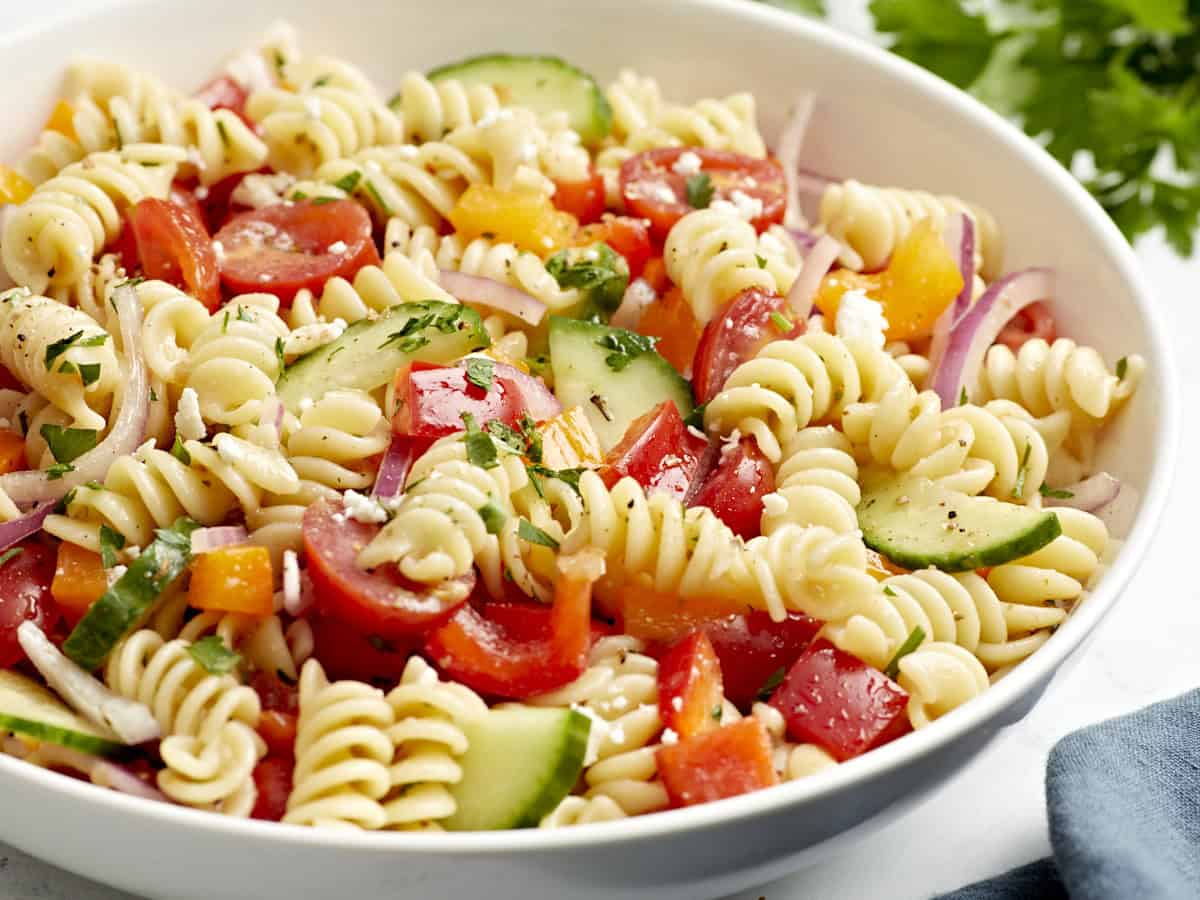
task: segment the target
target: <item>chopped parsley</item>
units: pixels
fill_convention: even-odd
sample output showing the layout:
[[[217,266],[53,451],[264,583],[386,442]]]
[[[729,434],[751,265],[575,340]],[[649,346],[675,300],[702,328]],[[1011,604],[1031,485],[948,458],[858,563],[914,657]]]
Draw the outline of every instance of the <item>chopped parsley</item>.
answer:
[[[191,465],[191,457],[180,437],[176,434],[173,446],[170,451],[171,455],[185,465]]]
[[[197,664],[212,675],[223,675],[235,670],[241,661],[241,655],[229,648],[218,635],[210,635],[193,643],[188,647],[188,651]]]
[[[759,254],[755,254],[755,258],[759,269],[766,269],[768,261],[765,257]]]
[[[1027,440],[1025,447],[1020,467],[1013,487],[1011,496],[1015,499],[1020,499],[1024,493],[1025,483],[1032,447],[1031,443]]]
[[[917,650],[927,636],[920,626],[916,626],[905,641],[898,649],[883,671],[886,676],[893,679],[899,675],[899,662],[906,656]]]
[[[320,206],[329,204],[337,201],[339,198],[328,196],[323,196],[312,199],[311,203],[312,206]]]
[[[395,214],[381,195],[373,182],[367,179],[366,188],[379,208],[381,213],[385,216],[389,217]]]
[[[693,409],[684,420],[685,427],[692,427],[704,431],[704,421],[707,404],[698,404]]]
[[[362,172],[357,170],[348,173],[333,183],[333,186],[349,194],[353,192],[359,184],[362,178]]]
[[[1118,380],[1124,380],[1127,373],[1128,363],[1128,357],[1121,357],[1118,361],[1115,368],[1115,373]]]
[[[603,337],[596,341],[597,346],[612,351],[605,358],[606,364],[615,372],[623,371],[632,361],[643,354],[654,350],[657,338],[618,328],[611,328]]]
[[[491,499],[477,510],[480,518],[483,522],[488,533],[494,535],[499,533],[507,519],[507,513]]]
[[[764,702],[769,701],[774,692],[784,680],[786,676],[786,669],[781,666],[773,672],[768,677],[759,690],[757,696],[760,701]]]
[[[495,361],[486,357],[471,357],[466,360],[466,380],[487,392],[491,390],[494,380]]]
[[[41,426],[40,433],[47,444],[54,459],[59,463],[70,463],[96,446],[98,438],[98,430],[72,428],[46,423]]]
[[[254,320],[252,316],[250,316],[246,308],[239,304],[236,310],[236,317],[238,321],[251,322],[251,324]]]
[[[389,335],[379,349],[383,349],[394,343],[401,352],[412,353],[431,343],[431,338],[422,332],[432,329],[442,334],[451,334],[459,329],[463,306],[438,303],[436,304],[410,304],[422,310],[423,314],[415,315],[402,326],[400,330]]]
[[[576,493],[580,495],[580,478],[587,469],[583,467],[554,470],[539,464],[532,464],[527,466],[527,471],[533,484],[540,496],[542,492],[537,478],[550,478],[562,481],[572,488]]]
[[[83,386],[89,386],[99,380],[102,366],[100,363],[82,363],[78,365],[78,371],[80,375]]]
[[[485,469],[494,468],[499,464],[497,450],[491,436],[480,429],[473,415],[464,411],[461,416],[465,426],[465,433],[463,438],[466,448],[468,461],[472,464]]]
[[[711,714],[712,719],[717,722],[721,722],[723,715],[723,705],[719,704],[713,707]]]
[[[777,330],[783,334],[788,334],[792,329],[794,324],[787,316],[777,311],[770,313],[770,320]]]
[[[553,276],[560,287],[580,290],[586,295],[587,303],[581,315],[585,318],[597,317],[604,321],[619,307],[630,279],[630,272],[626,259],[602,241],[587,246],[564,249],[551,257],[545,264],[546,270]]]
[[[965,386],[963,386],[960,391],[959,402],[959,406],[967,405],[969,401],[968,400],[968,395]]]
[[[100,333],[78,341],[78,346],[85,347],[93,347],[102,346],[108,341],[108,334]]]
[[[1070,499],[1074,497],[1073,492],[1067,490],[1050,488],[1044,482],[1039,488],[1039,492],[1041,496],[1053,499]]]
[[[521,433],[518,429],[512,427],[500,420],[492,420],[487,423],[485,428],[496,440],[516,454],[523,454],[525,449],[525,443]]]
[[[282,338],[277,337],[275,341],[274,347],[276,359],[281,373],[286,369],[285,346]]]
[[[549,367],[550,361],[548,356],[542,355],[529,356],[524,358],[524,362],[528,368],[531,375],[538,377],[543,376]]]
[[[714,195],[714,189],[710,176],[706,173],[702,172],[686,178],[686,196],[688,204],[695,209],[704,209],[710,205]]]
[[[117,564],[117,552],[125,547],[125,539],[123,535],[106,525],[102,523],[99,533],[100,552],[104,568],[111,568]]]
[[[51,370],[55,360],[69,349],[83,336],[84,332],[81,329],[68,336],[47,346],[45,353],[44,364],[47,371]]]
[[[14,547],[4,552],[0,557],[0,568],[8,562],[23,552],[23,547]]]
[[[560,545],[553,537],[524,518],[520,518],[518,529],[518,537],[527,542],[547,547],[557,551]]]
[[[64,475],[75,470],[73,465],[62,463],[57,463],[46,469],[46,478],[50,481],[61,479]]]
[[[884,585],[882,590],[885,595],[894,597],[899,595],[892,587],[888,585]]]

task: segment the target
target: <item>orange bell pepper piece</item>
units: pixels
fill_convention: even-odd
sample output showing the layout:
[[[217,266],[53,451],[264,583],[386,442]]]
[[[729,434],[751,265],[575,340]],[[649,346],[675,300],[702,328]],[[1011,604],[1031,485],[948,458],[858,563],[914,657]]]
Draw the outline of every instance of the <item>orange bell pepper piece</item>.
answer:
[[[58,548],[55,573],[51,586],[51,592],[57,606],[72,624],[77,623],[97,599],[104,594],[108,586],[107,576],[100,555],[75,544],[64,542]]]
[[[748,717],[735,723],[680,741],[676,744],[659,746],[656,755],[659,774],[674,807],[683,807],[735,796],[774,785],[779,782],[772,761],[771,742],[763,724],[756,718]]]
[[[686,373],[691,367],[703,330],[679,287],[673,285],[661,298],[647,307],[638,325],[638,331],[648,336],[659,338],[656,350],[681,373]]]
[[[267,616],[273,612],[274,580],[268,548],[257,546],[234,546],[222,548],[202,554],[193,563],[188,598],[189,605],[198,609],[237,613],[252,616]]]
[[[28,468],[25,456],[25,439],[17,432],[7,429],[0,429],[0,475],[24,470]]]
[[[576,406],[562,412],[540,426],[543,444],[543,464],[552,469],[564,469],[599,466],[604,460],[604,454],[589,420],[581,407]]]

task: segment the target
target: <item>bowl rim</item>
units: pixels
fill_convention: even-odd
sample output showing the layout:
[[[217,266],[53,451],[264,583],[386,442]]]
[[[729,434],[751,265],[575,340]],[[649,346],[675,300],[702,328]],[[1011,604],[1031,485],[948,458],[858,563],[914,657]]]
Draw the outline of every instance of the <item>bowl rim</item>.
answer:
[[[104,789],[0,754],[0,771],[78,800],[107,805],[113,814],[131,814],[169,827],[180,826],[222,837],[239,837],[308,849],[329,848],[340,852],[417,851],[421,853],[491,855],[616,845],[726,826],[840,793],[858,783],[881,778],[954,742],[1016,705],[1041,680],[1048,682],[1063,661],[1079,647],[1115,605],[1143,557],[1163,515],[1175,469],[1181,434],[1178,374],[1163,318],[1153,314],[1151,292],[1132,248],[1093,197],[1037,143],[979,101],[927,71],[867,41],[819,21],[765,5],[729,0],[652,0],[661,5],[688,5],[700,16],[712,10],[734,15],[851,57],[859,64],[883,71],[913,91],[955,109],[1054,186],[1064,201],[1093,226],[1101,248],[1127,284],[1144,322],[1161,393],[1154,467],[1133,527],[1101,584],[1037,652],[979,697],[927,727],[813,777],[780,784],[769,789],[698,806],[580,827],[479,832],[347,832],[220,816],[190,808],[154,802]],[[118,9],[155,4],[159,0],[116,0],[61,14],[0,37],[0,49],[11,47],[72,24],[97,19]]]

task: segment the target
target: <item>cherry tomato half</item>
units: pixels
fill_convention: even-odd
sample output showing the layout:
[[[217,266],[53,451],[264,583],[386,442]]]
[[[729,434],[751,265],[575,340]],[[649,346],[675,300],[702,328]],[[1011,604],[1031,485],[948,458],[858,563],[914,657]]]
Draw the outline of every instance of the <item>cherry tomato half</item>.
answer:
[[[624,257],[629,268],[631,280],[638,278],[643,272],[654,251],[648,224],[644,220],[609,214],[604,214],[600,221],[579,229],[572,243],[576,246],[585,246],[602,241]]]
[[[1053,343],[1057,336],[1056,319],[1046,303],[1039,301],[1027,306],[1019,312],[1004,327],[997,338],[996,343],[1003,344],[1016,353],[1028,340],[1039,338],[1049,343]]]
[[[215,235],[223,250],[220,272],[223,283],[234,293],[268,292],[288,304],[301,289],[319,290],[332,277],[351,278],[364,265],[377,265],[380,261],[372,236],[372,223],[366,211],[351,199],[327,202],[311,201],[282,203],[234,215]]]
[[[238,82],[227,76],[220,76],[210,81],[196,92],[195,97],[202,102],[212,110],[227,109],[232,111],[246,121],[245,107],[248,96],[247,90]],[[247,120],[247,124],[254,125]]]
[[[313,657],[320,662],[331,679],[349,679],[389,685],[398,682],[409,656],[421,646],[421,639],[419,635],[388,639],[363,632],[330,616],[310,616],[308,620],[312,629],[314,642]]]
[[[195,200],[190,193],[181,191],[170,200],[146,198],[129,210],[128,217],[142,272],[148,278],[161,280],[175,285],[202,302],[212,312],[221,302],[220,280],[217,257]]]
[[[555,181],[555,190],[552,201],[559,210],[572,214],[583,225],[598,221],[605,210],[605,187],[603,177],[593,170],[588,178],[581,181]]]
[[[19,551],[0,566],[0,668],[8,668],[26,657],[17,639],[17,630],[24,621],[33,621],[47,634],[58,621],[59,614],[50,592],[55,570],[55,552],[49,545],[35,541],[27,541],[12,548]]]
[[[633,215],[650,220],[652,232],[657,239],[664,241],[673,224],[695,208],[688,198],[688,180],[705,176],[712,189],[711,200],[732,200],[736,191],[744,195],[753,203],[761,203],[761,210],[749,221],[760,232],[772,224],[782,222],[786,203],[785,176],[782,168],[774,159],[759,159],[732,152],[690,147],[650,149],[623,162],[620,172],[621,191],[628,211]],[[676,163],[684,152],[700,157],[700,170],[694,174],[686,176],[675,170]]]
[[[309,506],[303,518],[304,549],[319,608],[323,613],[350,625],[366,635],[377,635],[383,639],[400,638],[434,627],[447,619],[468,597],[474,585],[474,573],[432,588],[407,582],[393,567],[367,571],[357,565],[357,555],[378,533],[380,526],[360,522],[345,515],[341,505],[322,500]]]
[[[752,438],[742,438],[735,448],[722,448],[714,470],[706,476],[701,486],[688,501],[689,506],[707,506],[735,533],[747,540],[759,535],[764,496],[776,488],[773,468]]]
[[[771,294],[756,288],[747,288],[729,301],[706,326],[698,344],[692,366],[694,389],[698,402],[707,403],[720,391],[728,377],[741,363],[753,358],[764,345],[772,341],[799,336],[805,332],[806,323],[802,320],[792,323],[786,309],[786,299],[778,294]]]
[[[685,497],[699,468],[701,459],[708,444],[706,439],[698,437],[687,430],[673,401],[667,400],[631,423],[621,441],[610,450],[600,474],[610,488],[623,477],[633,477],[648,493],[663,492],[681,500]]]

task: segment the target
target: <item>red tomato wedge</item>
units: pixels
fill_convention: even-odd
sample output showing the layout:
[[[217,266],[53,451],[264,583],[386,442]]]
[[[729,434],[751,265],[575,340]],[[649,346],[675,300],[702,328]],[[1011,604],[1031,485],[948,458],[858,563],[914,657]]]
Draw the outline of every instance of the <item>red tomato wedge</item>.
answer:
[[[357,566],[357,555],[380,530],[380,526],[359,522],[345,515],[340,504],[322,499],[308,507],[303,518],[304,549],[318,605],[322,612],[355,628],[364,634],[389,639],[422,632],[443,622],[467,599],[474,585],[474,573],[433,588],[408,582],[392,567],[366,571]]]
[[[296,713],[291,713],[274,710],[264,710],[261,714],[258,728],[258,732],[267,746],[269,752],[282,755],[288,755],[292,753],[295,739],[298,718]]]
[[[663,492],[682,500],[688,492],[708,444],[707,440],[688,431],[673,400],[666,400],[631,423],[621,441],[610,450],[600,474],[610,488],[624,477],[633,477],[648,493]]]
[[[735,447],[722,446],[715,467],[704,479],[699,488],[688,500],[688,505],[708,507],[739,536],[748,540],[759,535],[764,496],[775,490],[774,470],[752,438],[742,438]]]
[[[852,758],[901,736],[911,729],[906,712],[908,695],[902,688],[881,672],[822,639],[813,642],[794,664],[769,702],[784,716],[789,736],[796,741],[817,744],[841,762]]]
[[[786,299],[780,295],[767,293],[757,288],[748,288],[731,299],[706,326],[698,344],[692,367],[695,394],[699,403],[707,403],[719,392],[731,373],[742,363],[754,357],[763,346],[775,340],[799,336],[805,332],[806,322],[800,321],[792,322],[786,310]]]
[[[292,790],[294,761],[290,755],[269,755],[258,763],[253,772],[253,779],[258,794],[250,818],[269,821],[280,821],[286,812],[288,798]]]
[[[1028,340],[1039,338],[1049,343],[1053,343],[1057,336],[1056,321],[1046,302],[1038,301],[1027,306],[1017,313],[1004,327],[997,338],[996,343],[1005,345],[1014,352],[1018,352]]]
[[[603,177],[593,170],[589,178],[581,181],[563,181],[555,180],[555,191],[552,197],[553,204],[560,210],[571,214],[583,225],[598,221],[605,210],[605,187]]]
[[[658,772],[674,807],[684,807],[731,797],[768,787],[779,782],[773,766],[770,738],[761,722],[753,717],[745,719],[670,745],[660,746],[656,752]]]
[[[224,249],[219,273],[226,287],[236,293],[265,292],[273,294],[286,304],[302,289],[318,291],[331,277],[351,278],[362,266],[379,264],[380,260],[372,236],[372,223],[366,211],[351,199],[324,203],[312,201],[282,203],[233,215],[214,237]]]
[[[648,224],[645,220],[605,213],[599,222],[587,225],[579,230],[573,242],[575,246],[585,246],[598,242],[604,242],[624,257],[629,268],[631,280],[640,277],[654,252]]]
[[[236,81],[227,76],[218,76],[196,91],[195,97],[202,102],[212,110],[225,109],[231,110],[253,127],[253,123],[246,120],[245,107],[248,96],[247,90]]]
[[[748,710],[756,700],[768,698],[760,695],[766,687],[779,684],[788,670],[814,639],[822,623],[801,613],[790,612],[782,622],[774,622],[766,611],[754,611],[747,614],[736,615],[705,625],[704,629],[721,664],[725,696],[741,709]]]
[[[388,639],[359,631],[354,627],[329,616],[310,616],[308,620],[312,628],[314,643],[313,655],[322,665],[331,679],[349,679],[381,684],[393,684],[399,680],[409,656],[421,646],[423,638],[417,634]]]
[[[631,215],[649,219],[653,236],[663,241],[678,219],[697,208],[688,202],[688,180],[706,175],[712,190],[711,200],[730,200],[737,191],[762,204],[762,210],[750,222],[760,232],[772,224],[782,222],[786,201],[785,176],[782,168],[774,159],[759,159],[732,152],[692,147],[651,149],[628,159],[621,165],[620,178],[621,191],[627,209]],[[701,161],[700,173],[689,176],[682,175],[673,168],[684,152],[695,154]]]
[[[522,699],[560,687],[578,677],[586,668],[590,639],[592,580],[562,573],[557,577],[548,635],[522,639],[486,618],[469,605],[462,606],[451,620],[431,633],[425,647],[426,652],[439,668],[449,676],[484,694],[513,699]]]
[[[703,631],[695,631],[671,646],[659,659],[659,709],[664,728],[671,728],[682,738],[686,739],[719,728],[724,693],[721,664],[709,639]]]
[[[11,548],[19,551],[0,566],[0,667],[8,668],[26,657],[17,639],[17,630],[24,621],[33,621],[45,632],[49,633],[60,617],[50,591],[55,572],[56,553],[48,544],[30,540]]]
[[[494,419],[514,427],[526,413],[536,422],[544,421],[561,412],[561,405],[542,381],[503,363],[494,363],[491,368],[491,383],[486,389],[470,379],[466,366],[444,367],[418,361],[396,374],[397,407],[393,419],[393,430],[398,434],[419,438],[436,438],[464,430],[464,414],[470,414],[479,428]]]
[[[504,600],[488,602],[483,609],[484,617],[495,624],[513,639],[520,641],[542,640],[550,638],[552,631],[553,608],[540,603]],[[589,623],[591,644],[601,638],[615,633],[614,627],[606,623],[593,618]]]
[[[203,303],[211,312],[221,304],[221,288],[217,257],[196,201],[189,192],[178,191],[169,201],[152,198],[143,199],[127,213],[142,273],[148,278],[165,281],[180,288]]]

